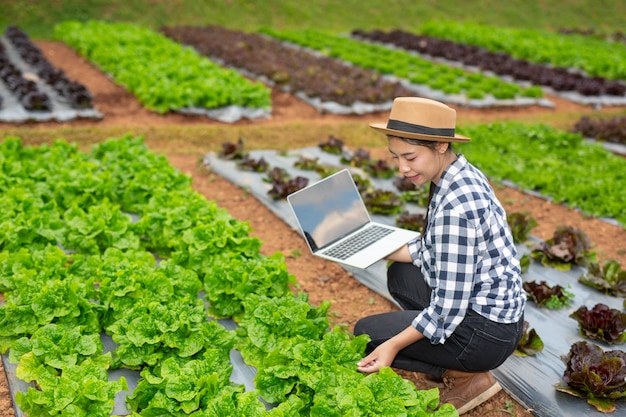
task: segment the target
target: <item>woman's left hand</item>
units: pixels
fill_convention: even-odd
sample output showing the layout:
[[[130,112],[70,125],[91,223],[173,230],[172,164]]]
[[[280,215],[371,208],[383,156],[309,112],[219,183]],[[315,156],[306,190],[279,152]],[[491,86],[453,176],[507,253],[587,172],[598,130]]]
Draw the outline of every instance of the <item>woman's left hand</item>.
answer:
[[[390,367],[397,354],[397,351],[387,343],[383,343],[363,359],[357,363],[357,368],[359,372],[370,373],[378,372],[382,367]]]

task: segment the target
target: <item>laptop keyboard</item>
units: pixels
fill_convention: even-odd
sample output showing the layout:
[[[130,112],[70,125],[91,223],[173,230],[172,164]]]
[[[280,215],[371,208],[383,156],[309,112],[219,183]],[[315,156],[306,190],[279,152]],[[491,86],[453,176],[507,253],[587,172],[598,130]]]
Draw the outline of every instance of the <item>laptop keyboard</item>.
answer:
[[[370,245],[381,238],[393,232],[393,230],[391,229],[375,225],[373,225],[355,234],[345,241],[328,250],[324,254],[338,259],[345,260],[360,250]]]

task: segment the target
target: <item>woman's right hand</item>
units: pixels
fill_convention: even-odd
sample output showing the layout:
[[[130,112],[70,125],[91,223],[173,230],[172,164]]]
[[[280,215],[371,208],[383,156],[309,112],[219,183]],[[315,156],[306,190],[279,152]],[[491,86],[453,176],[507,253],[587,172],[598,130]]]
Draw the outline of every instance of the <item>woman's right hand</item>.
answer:
[[[403,331],[379,345],[372,352],[357,363],[357,367],[358,371],[366,373],[378,372],[381,368],[391,366],[396,356],[403,348],[424,338],[423,334],[413,327],[409,326]]]
[[[371,373],[378,372],[382,367],[390,367],[397,354],[397,352],[387,341],[376,348],[372,352],[357,363],[357,370],[364,373]]]

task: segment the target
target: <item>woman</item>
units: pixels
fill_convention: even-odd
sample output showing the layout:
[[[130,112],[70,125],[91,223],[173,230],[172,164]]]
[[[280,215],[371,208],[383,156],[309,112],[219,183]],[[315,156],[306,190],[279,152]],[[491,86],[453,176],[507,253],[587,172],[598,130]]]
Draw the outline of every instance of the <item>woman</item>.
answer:
[[[387,257],[392,263],[388,270],[388,286],[390,294],[404,310],[375,315],[361,319],[355,326],[354,334],[368,334],[371,339],[366,356],[358,364],[359,371],[371,373],[388,366],[425,373],[444,383],[440,396],[441,403],[451,402],[462,415],[497,393],[501,388],[489,371],[501,365],[515,350],[523,333],[523,315],[526,299],[522,286],[520,267],[515,246],[506,219],[506,214],[484,175],[467,161],[464,156],[453,152],[450,142],[466,142],[470,139],[455,133],[456,111],[444,104],[428,99],[408,97],[395,99],[387,123],[372,123],[371,127],[387,134],[389,150],[401,173],[417,186],[430,185],[430,196],[425,227],[421,237]]]

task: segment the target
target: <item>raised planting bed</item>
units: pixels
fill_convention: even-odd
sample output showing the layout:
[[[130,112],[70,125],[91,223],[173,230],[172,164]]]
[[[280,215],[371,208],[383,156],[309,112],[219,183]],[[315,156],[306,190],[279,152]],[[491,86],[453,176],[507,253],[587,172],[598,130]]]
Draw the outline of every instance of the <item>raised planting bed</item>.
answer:
[[[235,70],[224,68],[188,47],[183,46],[154,31],[135,25],[124,23],[108,23],[97,21],[83,22],[67,21],[55,26],[55,36],[72,47],[136,96],[145,107],[158,113],[175,112],[202,115],[225,122],[234,122],[245,118],[252,119],[268,117],[271,113],[271,89],[259,82],[251,81]]]
[[[526,85],[536,85],[546,88],[546,91],[581,104],[604,105],[626,105],[626,82],[608,79],[600,76],[589,76],[576,69],[532,62],[527,59],[516,58],[506,52],[491,51],[486,48],[431,36],[426,36],[397,29],[386,32],[378,30],[368,31],[355,29],[351,34],[356,38],[413,51],[428,59],[440,60],[451,64],[461,64],[465,69],[497,75],[508,81],[514,81]]]
[[[516,29],[469,23],[460,23],[449,21],[429,21],[419,26],[416,31],[421,34],[482,47],[493,52],[503,52],[519,59],[525,59],[534,63],[542,63],[558,67],[577,69],[593,77],[597,76],[613,80],[626,81],[626,44],[619,42],[614,42],[577,35],[565,35],[545,31],[529,29]]]
[[[406,86],[414,90],[418,95],[449,103],[470,107],[514,106],[542,105],[551,106],[550,102],[543,98],[543,93],[539,87],[523,87],[516,84],[503,81],[496,77],[466,71],[462,69],[432,62],[409,52],[355,40],[345,36],[332,35],[314,30],[278,30],[263,28],[262,32],[278,39],[305,47],[347,62],[351,64],[373,70],[404,82]]]
[[[91,94],[84,85],[69,79],[63,71],[53,66],[44,56],[40,49],[29,39],[28,35],[16,26],[9,26],[0,40],[0,122],[19,123],[30,121],[68,121],[80,118],[102,118],[102,114],[93,106]]]
[[[202,27],[165,27],[160,30],[173,40],[192,47],[201,54],[225,65],[244,72],[268,84],[299,97],[316,107],[320,112],[339,114],[362,114],[386,110],[390,108],[392,100],[398,96],[414,95],[414,92],[396,82],[389,81],[374,71],[346,64],[334,58],[291,46],[280,41],[257,33],[247,33],[228,29],[218,26],[204,26]]]

